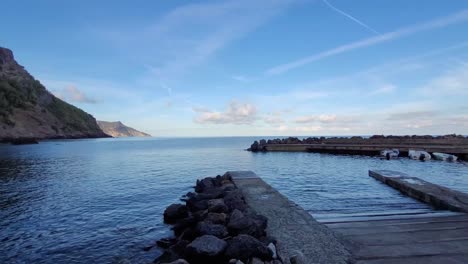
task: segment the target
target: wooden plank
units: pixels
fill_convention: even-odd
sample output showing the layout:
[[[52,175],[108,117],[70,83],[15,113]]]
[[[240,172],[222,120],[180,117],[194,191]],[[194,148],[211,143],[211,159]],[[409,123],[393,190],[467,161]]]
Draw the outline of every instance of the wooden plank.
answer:
[[[447,264],[466,264],[468,259],[468,254],[447,254],[445,255],[440,255],[418,256],[414,257],[392,258],[383,258],[375,259],[359,260],[354,263],[358,264],[405,264],[409,263],[414,264],[438,264],[442,263]]]
[[[406,257],[429,256],[453,254],[468,254],[468,239],[464,240],[442,241],[423,243],[409,243],[394,245],[386,245],[364,246],[354,252],[355,259],[367,259],[390,258],[402,258]]]
[[[397,219],[392,219],[372,220],[366,219],[362,221],[350,221],[340,222],[326,223],[327,226],[331,228],[347,228],[345,227],[355,228],[360,226],[364,227],[377,226],[398,225],[413,224],[419,224],[445,222],[463,222],[468,221],[468,215],[466,214],[457,213],[446,215],[448,214],[443,213],[439,215],[435,213],[434,214],[411,216],[403,216]]]
[[[457,222],[440,222],[430,223],[397,225],[377,226],[358,227],[352,228],[353,227],[339,228],[333,228],[334,231],[341,233],[345,235],[353,235],[374,234],[378,234],[402,232],[409,232],[420,231],[427,230],[425,231],[436,230],[442,231],[446,230],[450,230],[468,228],[468,223],[465,221],[461,221]]]
[[[370,170],[368,175],[398,190],[402,193],[416,199],[429,204],[436,208],[456,211],[461,212],[468,212],[468,194],[457,191],[425,181],[416,177],[412,177],[403,173],[386,170],[374,171]]]
[[[345,238],[348,238],[355,242],[359,243],[366,246],[387,245],[394,245],[417,244],[443,242],[464,240],[468,240],[468,225],[463,228],[446,229],[436,229],[432,230],[418,229],[402,232],[391,232],[371,233],[357,234],[345,235]]]

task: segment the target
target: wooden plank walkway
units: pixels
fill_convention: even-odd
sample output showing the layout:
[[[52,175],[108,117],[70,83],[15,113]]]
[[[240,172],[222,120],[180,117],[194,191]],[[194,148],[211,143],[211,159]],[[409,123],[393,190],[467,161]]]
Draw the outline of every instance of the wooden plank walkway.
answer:
[[[450,216],[426,217],[422,218],[363,221],[330,223],[325,225],[341,235],[348,241],[348,249],[350,249],[356,262],[362,264],[414,263],[422,263],[426,264],[433,263],[468,263],[468,215],[461,213]]]
[[[356,263],[367,264],[412,263],[426,264],[431,263],[468,263],[468,213],[468,195],[442,186],[436,185],[402,173],[391,171],[368,171],[370,176],[390,186],[411,197],[440,209],[449,209],[456,212],[444,211],[424,212],[420,214],[406,215],[385,215],[355,216],[346,218],[324,219],[323,223],[336,232],[342,235],[347,243],[347,248],[351,251]]]

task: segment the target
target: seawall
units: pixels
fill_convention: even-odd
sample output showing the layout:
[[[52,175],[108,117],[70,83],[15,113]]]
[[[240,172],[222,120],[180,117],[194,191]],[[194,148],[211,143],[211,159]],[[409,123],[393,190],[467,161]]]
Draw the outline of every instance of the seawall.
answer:
[[[351,256],[345,246],[345,241],[324,225],[319,223],[307,212],[302,208],[288,199],[283,195],[269,185],[254,173],[250,171],[232,171],[228,173],[236,185],[242,192],[248,205],[261,214],[268,218],[268,223],[267,232],[278,240],[277,249],[279,254],[282,258],[284,263],[346,263],[350,262]]]

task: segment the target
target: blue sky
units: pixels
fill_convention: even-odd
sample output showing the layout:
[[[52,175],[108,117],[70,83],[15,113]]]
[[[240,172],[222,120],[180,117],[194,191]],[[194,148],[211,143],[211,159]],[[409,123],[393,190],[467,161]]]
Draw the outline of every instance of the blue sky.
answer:
[[[2,5],[2,21],[0,28],[0,46],[12,49],[18,61],[53,93],[92,114],[99,120],[119,121],[157,136],[194,136],[420,134],[468,133],[468,1],[422,1],[326,0],[212,1],[39,1],[3,0]]]

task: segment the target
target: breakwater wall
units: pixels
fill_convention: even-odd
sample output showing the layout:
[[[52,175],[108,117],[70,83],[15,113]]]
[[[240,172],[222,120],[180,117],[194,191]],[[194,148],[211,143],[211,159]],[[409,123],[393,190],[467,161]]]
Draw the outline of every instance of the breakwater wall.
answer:
[[[327,138],[323,137],[319,138],[315,137],[311,138],[300,139],[292,137],[282,139],[264,140],[256,141],[247,149],[254,152],[261,151],[309,152],[339,154],[374,155],[379,155],[381,150],[394,148],[399,149],[401,156],[407,156],[409,149],[422,150],[429,152],[439,152],[451,154],[458,156],[462,160],[468,160],[468,138],[460,135],[447,135],[445,136],[373,136],[368,138],[358,137],[339,137]]]
[[[156,245],[164,249],[163,254],[156,259],[154,263],[190,264],[213,263],[258,264],[295,264],[318,263],[348,263],[351,257],[343,242],[331,230],[314,220],[312,216],[268,185],[254,173],[249,171],[226,172],[223,176],[209,177],[197,181],[194,192],[189,192],[180,199],[186,203],[172,204],[164,211],[164,221],[172,226],[174,236],[158,240]],[[145,249],[151,250],[152,246]]]

